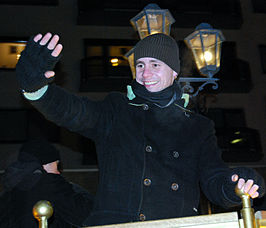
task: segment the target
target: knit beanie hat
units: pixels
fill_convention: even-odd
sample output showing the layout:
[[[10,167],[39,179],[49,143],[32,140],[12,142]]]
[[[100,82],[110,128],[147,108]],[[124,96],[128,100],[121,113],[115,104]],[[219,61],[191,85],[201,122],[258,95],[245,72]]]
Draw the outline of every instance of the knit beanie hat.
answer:
[[[20,149],[18,156],[18,160],[22,162],[29,162],[38,160],[37,161],[42,165],[50,163],[55,161],[60,160],[60,154],[58,150],[54,146],[44,139],[40,138],[36,139],[34,139],[27,141],[29,142],[24,143]]]
[[[139,41],[134,48],[134,62],[136,66],[136,62],[139,58],[148,57],[152,57],[164,62],[166,64],[173,70],[177,73],[179,73],[180,69],[179,49],[176,41],[171,37],[165,34],[161,33],[157,33],[157,34],[150,35]]]

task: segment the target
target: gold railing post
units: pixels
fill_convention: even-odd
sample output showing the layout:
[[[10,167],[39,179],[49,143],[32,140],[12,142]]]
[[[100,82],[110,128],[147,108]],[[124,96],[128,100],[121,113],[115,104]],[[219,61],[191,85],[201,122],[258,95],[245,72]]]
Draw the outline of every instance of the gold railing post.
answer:
[[[48,228],[48,219],[52,216],[53,212],[53,208],[50,202],[45,200],[41,200],[36,203],[33,208],[33,216],[38,220],[39,224],[39,228]]]
[[[239,189],[236,185],[235,190],[236,194],[240,197],[242,201],[243,207],[240,212],[243,219],[244,225],[245,228],[254,228],[258,227],[256,225],[254,213],[254,209],[252,207],[251,209],[250,195],[244,192],[243,189]]]

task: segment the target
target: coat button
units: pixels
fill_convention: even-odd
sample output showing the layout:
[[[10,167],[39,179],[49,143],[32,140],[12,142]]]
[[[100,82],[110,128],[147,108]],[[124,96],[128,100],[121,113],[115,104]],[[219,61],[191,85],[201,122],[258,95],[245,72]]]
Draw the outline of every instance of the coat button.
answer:
[[[177,191],[179,187],[177,183],[172,183],[171,188],[173,191]]]
[[[141,221],[145,221],[146,220],[146,216],[144,214],[140,214],[139,217],[139,218]]]
[[[142,107],[144,111],[145,109],[145,111],[149,109],[149,106],[146,104],[145,103]]]
[[[146,186],[150,186],[151,184],[151,180],[147,178],[145,179],[144,180],[144,185]]]
[[[178,158],[179,157],[179,153],[177,151],[173,151],[173,156],[174,158]]]
[[[152,152],[152,147],[149,145],[147,145],[145,149],[147,153],[148,152]]]

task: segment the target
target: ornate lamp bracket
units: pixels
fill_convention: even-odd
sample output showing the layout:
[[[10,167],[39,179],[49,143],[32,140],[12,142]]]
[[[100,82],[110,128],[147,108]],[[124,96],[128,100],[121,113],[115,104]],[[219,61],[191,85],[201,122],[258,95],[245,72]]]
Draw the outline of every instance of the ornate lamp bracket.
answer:
[[[209,84],[213,84],[212,89],[217,89],[218,87],[218,83],[216,82],[220,79],[216,78],[190,78],[180,77],[178,82],[180,83],[182,88],[183,92],[188,93],[193,97],[198,95],[198,93],[204,89],[205,85]],[[198,83],[203,83],[196,89],[190,84],[195,82]]]

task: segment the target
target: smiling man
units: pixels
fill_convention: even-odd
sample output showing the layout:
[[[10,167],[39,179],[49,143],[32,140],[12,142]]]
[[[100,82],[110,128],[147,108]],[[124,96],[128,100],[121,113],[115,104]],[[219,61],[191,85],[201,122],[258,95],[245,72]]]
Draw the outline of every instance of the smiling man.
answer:
[[[167,65],[163,62],[159,60],[153,58],[149,58],[145,57],[147,58],[141,58],[137,60],[136,69],[136,80],[139,84],[144,85],[147,90],[151,92],[158,92],[172,85],[175,78],[178,74],[174,71]]]
[[[179,57],[179,52],[177,44],[172,38],[163,34],[157,34],[154,36],[150,36],[138,43],[134,49],[134,55],[136,67],[136,80],[139,84],[144,85],[147,90],[151,92],[158,92],[172,85],[179,72],[180,68]]]
[[[182,92],[176,78],[180,70],[179,51],[176,41],[169,36],[162,34],[151,35],[138,42],[133,50],[136,69],[136,78],[128,87],[127,95],[116,92],[109,93],[103,101],[93,101],[87,97],[81,97],[71,93],[51,83],[55,75],[53,68],[63,47],[59,42],[59,36],[48,33],[43,36],[39,34],[30,40],[17,65],[17,77],[24,95],[45,117],[59,125],[67,128],[95,141],[98,159],[99,173],[99,183],[93,209],[82,223],[88,225],[99,225],[181,217],[199,215],[198,209],[201,189],[206,196],[212,203],[225,207],[240,205],[241,201],[235,194],[234,190],[236,185],[254,198],[264,195],[264,179],[252,169],[242,167],[231,169],[221,160],[221,151],[217,145],[213,123],[205,117],[195,113],[185,107]]]

